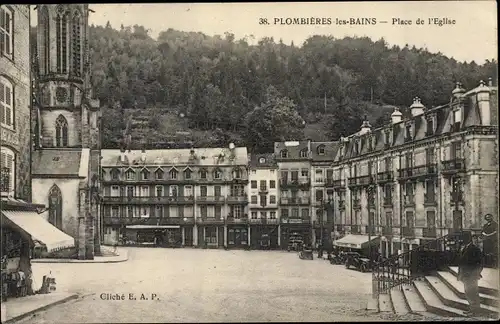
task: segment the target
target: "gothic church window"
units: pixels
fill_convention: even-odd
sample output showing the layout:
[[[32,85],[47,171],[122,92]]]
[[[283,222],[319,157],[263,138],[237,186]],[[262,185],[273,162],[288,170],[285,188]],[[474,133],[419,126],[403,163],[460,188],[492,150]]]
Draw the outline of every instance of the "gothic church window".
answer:
[[[40,12],[40,16],[43,40],[41,45],[43,49],[43,57],[41,58],[43,63],[43,69],[44,73],[50,73],[50,39],[49,35],[50,35],[49,15],[47,7],[43,6]]]
[[[57,73],[67,73],[67,54],[68,48],[67,39],[68,17],[68,13],[58,13],[56,20],[56,26],[57,48]]]
[[[68,124],[66,119],[63,115],[59,115],[59,116],[56,120],[56,146],[59,147],[67,147],[68,145]]]
[[[58,186],[54,184],[50,190],[49,195],[49,222],[58,228],[62,230],[62,196],[61,191]]]
[[[73,18],[72,31],[72,52],[73,56],[72,60],[73,68],[73,74],[76,76],[80,76],[81,66],[81,26],[80,22],[81,20],[79,12],[75,11]]]

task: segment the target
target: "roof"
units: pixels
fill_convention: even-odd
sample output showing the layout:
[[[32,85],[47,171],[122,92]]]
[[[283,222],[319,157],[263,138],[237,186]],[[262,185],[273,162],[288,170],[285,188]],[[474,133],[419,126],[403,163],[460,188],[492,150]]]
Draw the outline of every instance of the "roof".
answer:
[[[142,150],[133,150],[124,152],[125,162],[120,162],[121,151],[118,149],[105,149],[101,150],[102,159],[100,164],[104,167],[116,166],[125,164],[128,165],[188,165],[215,166],[248,165],[248,156],[246,147],[235,147],[232,155],[230,148],[204,148],[182,149],[165,149],[145,150],[144,155],[145,159],[141,160],[142,154]]]
[[[287,141],[283,142],[274,142],[274,150],[275,156],[277,160],[290,160],[307,159],[310,157],[310,153],[308,153],[308,158],[300,158],[300,152],[306,150],[304,151],[309,151],[309,145],[310,141]],[[287,158],[283,158],[281,155],[281,152],[287,150]]]
[[[337,153],[340,146],[340,142],[311,142],[311,153],[313,162],[332,161]]]
[[[44,149],[42,150],[37,150],[32,152],[32,173],[35,178],[38,175],[59,175],[79,177],[86,177],[88,168],[89,156],[89,149]]]
[[[261,154],[250,154],[249,162],[249,166],[252,168],[277,168],[278,166],[276,162],[275,155],[274,153],[265,153]],[[263,163],[261,163],[261,159],[265,159]]]

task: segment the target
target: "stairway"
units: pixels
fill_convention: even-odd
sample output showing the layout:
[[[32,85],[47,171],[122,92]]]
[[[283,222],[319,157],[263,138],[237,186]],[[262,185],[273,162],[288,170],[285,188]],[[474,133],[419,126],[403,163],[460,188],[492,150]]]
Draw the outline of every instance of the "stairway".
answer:
[[[464,312],[468,310],[468,303],[465,297],[463,283],[457,280],[457,267],[448,267],[446,271],[437,271],[434,275],[426,276],[410,284],[397,286],[391,289],[389,294],[380,294],[378,300],[378,312],[391,312],[400,315],[411,313],[425,315],[429,316],[433,314],[444,317],[465,317]],[[498,280],[498,270],[492,269],[484,269],[482,273],[483,278],[479,282],[479,287],[481,303],[481,308],[486,317],[491,317],[498,318],[499,310],[498,305],[499,299]]]

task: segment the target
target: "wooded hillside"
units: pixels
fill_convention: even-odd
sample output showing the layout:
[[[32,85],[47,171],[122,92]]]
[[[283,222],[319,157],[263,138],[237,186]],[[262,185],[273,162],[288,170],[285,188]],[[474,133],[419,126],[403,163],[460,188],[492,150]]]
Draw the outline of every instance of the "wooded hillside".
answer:
[[[104,147],[118,147],[125,121],[132,117],[133,144],[148,143],[193,141],[196,146],[227,145],[228,141],[262,151],[270,151],[274,140],[309,138],[316,140],[332,140],[359,130],[362,118],[366,114],[373,124],[380,124],[393,110],[392,106],[409,107],[414,96],[419,96],[427,107],[443,104],[449,100],[455,81],[460,80],[466,89],[477,86],[481,79],[496,78],[497,62],[492,60],[482,64],[458,62],[441,54],[413,47],[389,47],[383,39],[375,41],[368,38],[350,38],[338,39],[328,36],[312,36],[301,46],[284,44],[271,38],[258,40],[257,45],[249,46],[250,38],[237,40],[232,34],[211,37],[199,32],[184,32],[171,29],[160,33],[158,40],[152,39],[145,28],[140,26],[113,28],[108,26],[91,26],[91,43],[94,92],[105,107],[103,123]]]

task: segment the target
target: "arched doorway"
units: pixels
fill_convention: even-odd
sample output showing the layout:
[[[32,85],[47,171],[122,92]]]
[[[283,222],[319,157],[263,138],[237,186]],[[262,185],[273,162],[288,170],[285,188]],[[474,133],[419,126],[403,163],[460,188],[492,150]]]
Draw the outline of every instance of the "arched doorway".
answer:
[[[62,230],[62,196],[61,191],[58,186],[54,184],[50,190],[49,195],[49,222],[58,228]]]

